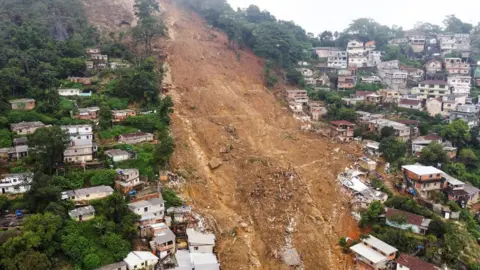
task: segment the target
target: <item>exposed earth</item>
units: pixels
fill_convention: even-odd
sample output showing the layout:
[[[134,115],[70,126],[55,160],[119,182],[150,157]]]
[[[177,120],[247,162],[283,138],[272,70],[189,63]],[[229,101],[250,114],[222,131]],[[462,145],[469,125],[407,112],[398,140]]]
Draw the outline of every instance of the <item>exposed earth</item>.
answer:
[[[217,253],[223,269],[290,269],[281,259],[285,247],[295,247],[305,269],[350,269],[353,261],[343,254],[338,244],[339,236],[359,236],[357,225],[350,214],[347,197],[341,191],[336,179],[337,174],[353,163],[348,155],[360,155],[356,144],[338,144],[318,135],[303,132],[279,95],[285,89],[268,90],[263,85],[263,60],[247,50],[235,52],[228,48],[226,35],[209,27],[197,14],[177,6],[169,1],[161,0],[162,15],[169,29],[169,37],[158,42],[159,56],[166,57],[167,74],[163,82],[172,85],[170,92],[175,105],[174,109],[172,131],[176,144],[176,148],[172,162],[172,170],[180,173],[188,179],[183,195],[194,208],[204,216],[217,236]],[[95,5],[85,5],[91,23],[103,29],[103,33],[110,31],[127,31],[116,24],[133,11],[133,0],[97,0]]]

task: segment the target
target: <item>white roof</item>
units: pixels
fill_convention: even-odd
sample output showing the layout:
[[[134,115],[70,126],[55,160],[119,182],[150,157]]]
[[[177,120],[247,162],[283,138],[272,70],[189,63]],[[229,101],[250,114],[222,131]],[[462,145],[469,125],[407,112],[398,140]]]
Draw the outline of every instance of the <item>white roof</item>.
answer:
[[[158,261],[158,259],[160,259],[150,252],[146,251],[131,251],[124,260],[128,265],[136,265],[142,263],[140,262],[149,261]]]
[[[368,244],[368,245],[376,248],[387,254],[390,254],[398,251],[395,247],[391,246],[390,245],[371,235],[369,235],[369,237],[361,240],[363,241],[363,242]]]
[[[342,184],[351,189],[355,191],[360,192],[369,188],[368,187],[356,177],[352,177],[350,180],[346,180],[342,181]]]
[[[360,243],[349,248],[356,253],[367,259],[373,263],[375,264],[387,260],[387,257],[376,251],[368,247],[364,244]]]
[[[421,176],[421,175],[440,174],[445,174],[444,172],[432,166],[414,165],[403,165],[402,168],[410,171],[416,174]]]
[[[447,182],[452,185],[464,185],[465,183],[447,174],[444,174],[444,176]]]
[[[188,250],[178,250],[175,255],[178,266],[178,267],[173,268],[173,270],[189,270],[193,269],[192,263],[191,261],[190,254]]]
[[[190,253],[191,261],[193,266],[195,270],[217,270],[219,269],[219,265],[218,261],[216,257],[213,253]]]
[[[193,229],[187,229],[186,233],[187,235],[189,244],[209,245],[214,245],[215,243],[215,235],[213,234],[205,234],[198,232],[197,232]]]

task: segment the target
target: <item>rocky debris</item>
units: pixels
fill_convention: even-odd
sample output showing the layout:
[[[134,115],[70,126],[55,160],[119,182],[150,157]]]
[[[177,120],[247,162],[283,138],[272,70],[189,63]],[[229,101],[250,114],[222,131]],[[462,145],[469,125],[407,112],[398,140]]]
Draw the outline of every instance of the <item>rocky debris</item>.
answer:
[[[282,253],[282,259],[286,265],[287,264],[289,266],[300,266],[301,264],[301,260],[299,255],[296,249],[294,248],[285,248]]]
[[[209,161],[209,165],[210,169],[214,170],[214,169],[218,168],[222,164],[221,160],[215,157],[216,158],[214,158]]]
[[[232,145],[228,144],[230,145],[221,146],[220,149],[220,153],[224,154],[229,153],[230,153],[233,148]]]

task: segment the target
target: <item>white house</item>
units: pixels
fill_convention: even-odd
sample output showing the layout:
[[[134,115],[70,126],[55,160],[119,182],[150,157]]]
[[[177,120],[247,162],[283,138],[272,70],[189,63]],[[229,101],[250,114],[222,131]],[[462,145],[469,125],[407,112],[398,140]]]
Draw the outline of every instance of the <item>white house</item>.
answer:
[[[24,193],[30,190],[30,184],[33,179],[34,174],[31,172],[26,172],[24,173],[20,173],[6,174],[1,177],[0,184],[1,194],[15,194]]]
[[[161,196],[158,198],[153,198],[149,200],[145,200],[139,201],[133,203],[129,203],[128,206],[131,211],[140,216],[140,223],[146,225],[156,223],[164,218],[165,207],[163,198]]]
[[[355,54],[349,56],[348,61],[349,66],[363,67],[367,66],[367,60],[368,62],[367,56],[365,56],[362,54]]]
[[[191,262],[192,262],[193,269],[210,270],[218,270],[220,269],[220,265],[214,253],[190,253]]]
[[[365,50],[364,43],[360,41],[356,40],[350,40],[347,45],[347,51],[349,55],[354,54],[363,54]]]
[[[463,76],[458,75],[454,76],[448,76],[448,85],[451,92],[451,94],[460,95],[466,95],[470,94],[471,86],[471,77],[469,76]]]
[[[155,266],[158,262],[159,258],[150,252],[146,251],[131,251],[124,260],[127,264],[127,266],[128,270],[154,270]]]
[[[417,110],[422,110],[422,101],[417,99],[400,99],[398,102],[398,107],[403,108]]]
[[[78,88],[62,88],[58,89],[59,96],[79,96],[81,92],[82,91]]]
[[[68,126],[61,126],[62,130],[67,131],[70,136],[71,141],[69,145],[64,152],[64,162],[71,163],[80,163],[89,162],[93,160],[93,156],[97,149],[97,147],[93,142],[93,130],[91,125],[70,125]]]
[[[191,253],[213,253],[213,249],[215,245],[215,235],[213,234],[206,234],[198,232],[191,228],[186,231],[189,248]]]
[[[328,53],[327,64],[328,67],[340,69],[344,69],[348,67],[348,55],[346,51],[332,51]]]
[[[350,248],[355,255],[355,259],[364,263],[368,265],[374,269],[382,269],[386,268],[388,262],[394,260],[396,255],[397,249],[392,246],[370,235],[368,237],[361,239],[361,243],[355,245]]]
[[[123,161],[128,160],[130,159],[131,155],[130,153],[124,150],[118,149],[112,149],[104,151],[104,154],[108,157],[114,162],[119,162]]]
[[[73,190],[68,190],[61,193],[61,197],[64,201],[69,199],[75,202],[81,202],[100,199],[107,197],[113,194],[114,190],[109,186],[101,185],[103,186],[98,186],[92,187]]]

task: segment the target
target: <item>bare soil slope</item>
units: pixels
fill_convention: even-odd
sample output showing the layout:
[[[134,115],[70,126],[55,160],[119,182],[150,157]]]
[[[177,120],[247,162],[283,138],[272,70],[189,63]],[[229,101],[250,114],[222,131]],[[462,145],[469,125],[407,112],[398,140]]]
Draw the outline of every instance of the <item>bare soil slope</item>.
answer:
[[[356,226],[348,212],[348,207],[335,181],[336,175],[352,162],[346,159],[346,152],[355,153],[355,148],[333,151],[339,146],[316,136],[299,132],[299,124],[293,118],[291,113],[262,85],[263,61],[249,52],[241,51],[238,55],[227,47],[227,39],[224,34],[210,29],[199,16],[165,1],[161,5],[166,11],[171,39],[166,41],[167,59],[173,88],[171,92],[175,105],[173,129],[177,147],[173,162],[176,169],[189,173],[189,187],[187,192],[196,208],[212,220],[220,243],[218,250],[223,269],[287,269],[286,265],[278,258],[284,246],[290,239],[287,227],[294,227],[293,246],[298,250],[306,269],[347,269],[344,257],[337,245],[339,236],[356,232]],[[224,164],[212,171],[207,163],[214,158],[219,158]]]
[[[358,152],[354,145],[338,145],[316,135],[302,133],[292,115],[262,84],[263,60],[247,51],[241,51],[238,55],[227,47],[227,39],[225,35],[208,27],[204,20],[194,13],[176,6],[167,0],[160,1],[169,30],[169,39],[160,42],[155,47],[164,49],[158,54],[167,55],[168,72],[164,82],[174,85],[169,93],[173,98],[175,106],[172,129],[177,146],[172,163],[175,170],[184,174],[188,180],[184,194],[197,211],[201,212],[217,235],[217,250],[223,269],[289,269],[281,260],[283,247],[290,245],[296,248],[306,269],[351,269],[351,263],[337,245],[340,236],[359,235],[356,226],[349,213],[347,199],[340,191],[335,179],[337,174],[352,163],[346,156]],[[84,0],[92,23],[97,24],[105,34],[115,28],[117,16],[133,11],[128,6],[134,0],[97,0],[94,6],[90,0]],[[117,9],[110,13],[106,10],[101,11],[103,17],[96,18],[94,7],[108,4]],[[223,163],[213,171],[208,164],[215,157]]]

